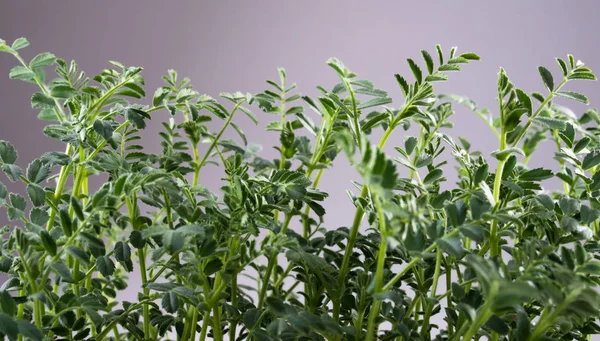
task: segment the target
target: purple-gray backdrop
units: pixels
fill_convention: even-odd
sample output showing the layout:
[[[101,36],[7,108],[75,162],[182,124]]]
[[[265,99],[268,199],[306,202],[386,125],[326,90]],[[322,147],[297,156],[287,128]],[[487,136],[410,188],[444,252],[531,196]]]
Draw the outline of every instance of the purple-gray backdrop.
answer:
[[[401,99],[392,73],[408,73],[405,57],[420,59],[420,49],[432,50],[439,42],[446,50],[456,44],[460,52],[473,51],[482,55],[482,61],[466,66],[463,72],[451,75],[449,82],[438,87],[438,91],[468,95],[482,106],[495,110],[496,78],[499,66],[503,66],[517,86],[528,91],[544,91],[537,69],[538,64],[559,72],[554,59],[570,53],[600,71],[599,21],[600,3],[596,1],[447,1],[441,2],[323,1],[64,1],[0,0],[0,38],[10,41],[21,36],[27,37],[32,45],[21,53],[28,59],[40,52],[49,51],[64,59],[75,59],[90,76],[99,72],[109,60],[117,60],[129,65],[143,66],[149,93],[162,84],[160,78],[170,67],[189,77],[199,91],[215,96],[222,91],[258,92],[265,89],[264,79],[277,79],[276,67],[282,66],[287,69],[290,81],[297,83],[301,92],[315,95],[314,87],[319,84],[330,87],[338,79],[325,63],[329,57],[336,56],[363,78],[373,80],[378,87],[387,89],[396,100]],[[8,72],[16,63],[11,56],[3,54],[0,58],[0,118],[0,139],[11,141],[19,151],[21,167],[44,151],[62,150],[63,146],[40,134],[44,123],[37,120],[35,110],[30,108],[29,99],[35,88],[32,84],[7,79]],[[356,174],[344,162],[334,171],[325,172],[321,187],[332,194],[325,205],[328,211],[327,223],[332,226],[351,224],[348,211],[351,207],[345,193]],[[495,139],[475,115],[460,107],[454,118],[455,128],[450,135],[467,137],[475,148],[487,153],[497,148]],[[276,155],[269,146],[277,142],[277,134],[263,132],[264,125],[274,117],[257,112],[262,124],[256,127],[240,116],[240,122],[251,141],[265,145],[266,156]],[[599,99],[598,84],[581,82],[569,89],[588,93],[593,106]],[[552,165],[553,145],[547,144],[544,152],[531,160],[532,165]],[[155,136],[166,113],[155,114],[146,136]],[[155,151],[159,150],[158,139],[145,139],[146,144]],[[399,132],[388,144],[391,149],[403,140]],[[207,169],[203,175],[215,180],[219,174]],[[8,184],[10,190],[23,192],[21,185]],[[584,106],[570,105],[579,114]],[[0,182],[9,183],[4,175],[0,175]],[[6,222],[3,211],[0,223]]]

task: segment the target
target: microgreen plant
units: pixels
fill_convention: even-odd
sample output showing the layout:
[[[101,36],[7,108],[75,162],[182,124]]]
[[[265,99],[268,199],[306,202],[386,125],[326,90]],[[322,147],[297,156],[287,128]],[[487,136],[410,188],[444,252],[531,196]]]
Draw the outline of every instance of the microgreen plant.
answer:
[[[22,194],[12,193],[0,182],[0,205],[6,209],[9,224],[1,230],[0,269],[6,280],[0,288],[0,334],[9,340],[257,340],[450,340],[588,340],[599,331],[600,240],[600,118],[593,108],[578,116],[554,102],[558,96],[588,104],[586,95],[566,90],[571,82],[596,79],[591,70],[571,55],[557,61],[556,71],[538,67],[546,93],[529,93],[513,85],[503,68],[498,74],[497,109],[483,110],[467,97],[437,94],[434,86],[480,57],[474,53],[457,54],[456,49],[423,51],[419,62],[408,58],[411,76],[395,75],[402,101],[394,104],[387,92],[362,79],[335,58],[327,62],[340,82],[331,89],[319,86],[317,97],[302,96],[280,68],[278,81],[266,81],[268,89],[258,94],[222,93],[218,99],[195,91],[188,80],[169,70],[163,86],[147,97],[140,68],[115,63],[90,79],[72,63],[45,52],[26,62],[18,52],[29,44],[23,37],[10,44],[0,39],[0,51],[14,56],[19,63],[8,76],[37,86],[30,104],[48,124],[42,133],[65,144],[64,150],[47,152],[24,167],[12,144],[0,140],[0,166],[8,181],[23,183]],[[348,158],[359,176],[348,194],[356,209],[352,217],[328,217],[325,212],[327,194],[319,189],[319,180],[341,158]],[[462,138],[457,142],[447,134],[455,107],[466,105],[490,127],[490,139],[497,139],[498,150],[487,157]],[[259,148],[248,142],[235,117],[245,115],[256,123],[255,113],[276,118],[266,128],[280,139],[274,144],[279,156],[272,161],[258,156]],[[541,141],[548,139],[557,147],[553,156],[558,171],[527,166]],[[153,154],[143,146],[141,132],[150,122],[160,121],[161,152]],[[220,191],[212,192],[207,187],[206,169],[222,171]],[[559,191],[544,191],[542,181],[562,182]],[[382,150],[391,141],[401,141],[390,154]],[[225,140],[225,131],[236,131],[240,138]],[[89,183],[94,176],[102,180],[99,187]],[[142,287],[128,285],[134,277]],[[444,166],[451,159],[456,171]],[[54,67],[53,79],[45,74]]]

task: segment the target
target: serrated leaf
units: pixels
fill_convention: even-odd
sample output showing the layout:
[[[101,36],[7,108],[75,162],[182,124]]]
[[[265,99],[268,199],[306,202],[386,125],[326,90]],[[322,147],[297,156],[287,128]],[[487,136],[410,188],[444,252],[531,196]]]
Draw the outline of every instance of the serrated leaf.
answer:
[[[46,194],[43,188],[38,185],[34,183],[31,183],[27,185],[26,190],[28,195],[34,206],[40,206],[44,204],[45,202]]]
[[[46,52],[44,53],[39,54],[32,59],[29,65],[31,69],[53,65],[56,61],[56,57],[51,53]]]
[[[9,74],[9,78],[12,79],[16,79],[26,81],[30,81],[30,82],[34,80],[35,74],[34,72],[27,68],[22,66],[17,66],[12,68]]]
[[[558,91],[557,90],[556,95],[570,99],[586,104],[590,104],[588,98],[584,95],[580,93],[569,91]]]
[[[81,263],[85,264],[89,264],[90,262],[90,258],[88,254],[85,251],[78,247],[73,245],[71,245],[67,247],[67,253],[71,254],[74,257],[78,259]]]
[[[179,308],[179,299],[177,295],[172,292],[168,292],[163,295],[163,297],[161,301],[161,305],[167,312],[172,313],[176,313]]]
[[[597,149],[590,152],[584,156],[581,166],[583,170],[587,170],[600,164],[600,149]]]
[[[13,164],[17,161],[18,155],[13,145],[5,141],[1,140],[0,141],[0,161],[5,164]]]
[[[77,91],[73,88],[67,85],[56,85],[51,89],[50,94],[52,97],[64,99],[68,99],[73,97],[77,95]]]
[[[26,171],[26,176],[29,181],[35,184],[38,184],[45,180],[50,174],[50,170],[48,166],[44,165],[40,159],[36,159],[29,164]]]
[[[24,48],[30,45],[30,44],[26,38],[22,37],[20,37],[15,40],[11,46],[12,49],[15,50],[19,50]]]
[[[55,105],[54,99],[40,92],[39,92],[32,94],[31,100],[31,104],[32,108],[37,109],[53,109]]]
[[[554,80],[552,75],[550,71],[549,71],[544,67],[539,65],[538,69],[541,77],[544,83],[544,84],[551,93],[554,89]]]
[[[437,240],[436,242],[441,249],[446,253],[456,257],[461,258],[467,253],[463,246],[460,238],[454,237],[447,237],[443,238]]]

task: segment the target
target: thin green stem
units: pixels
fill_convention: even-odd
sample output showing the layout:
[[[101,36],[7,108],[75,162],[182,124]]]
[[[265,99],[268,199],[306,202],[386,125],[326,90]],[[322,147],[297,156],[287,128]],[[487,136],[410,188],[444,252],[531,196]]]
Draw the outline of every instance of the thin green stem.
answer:
[[[380,199],[376,194],[374,197],[374,202],[376,207],[379,223],[381,239],[377,261],[377,265],[375,277],[375,283],[374,294],[380,294],[383,284],[383,274],[385,267],[385,260],[387,245],[386,236],[387,238],[385,216]],[[370,341],[374,338],[377,333],[378,327],[377,319],[382,301],[375,299],[374,303],[369,313],[367,332],[367,340]]]
[[[198,171],[193,176],[198,177],[200,170],[204,165],[206,161],[211,154],[216,145],[220,139],[222,135],[231,122],[237,110],[245,101],[245,99],[237,103],[232,110],[230,114],[227,118],[226,121],[216,136],[212,141],[210,145],[202,159],[198,165],[196,166]],[[197,180],[194,181],[197,183]]]

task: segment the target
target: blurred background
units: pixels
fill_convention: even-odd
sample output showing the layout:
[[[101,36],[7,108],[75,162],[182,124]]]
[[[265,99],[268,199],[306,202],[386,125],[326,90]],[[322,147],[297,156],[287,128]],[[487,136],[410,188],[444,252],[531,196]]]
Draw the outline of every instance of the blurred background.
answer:
[[[456,45],[459,53],[470,51],[478,53],[483,60],[467,65],[461,73],[452,74],[449,82],[437,86],[437,92],[465,95],[496,112],[496,79],[499,68],[503,66],[516,86],[527,91],[545,91],[537,70],[538,65],[545,65],[558,76],[559,70],[554,58],[571,53],[595,70],[600,70],[599,20],[600,3],[596,1],[469,1],[419,2],[397,1],[157,1],[66,1],[0,0],[0,37],[10,42],[23,35],[32,45],[21,52],[27,61],[39,52],[51,52],[67,60],[74,59],[89,76],[100,72],[110,60],[143,67],[149,96],[162,84],[161,76],[171,68],[190,78],[198,92],[216,96],[222,91],[260,92],[266,89],[265,79],[278,79],[277,67],[286,67],[289,82],[295,82],[302,94],[315,95],[317,84],[330,88],[339,80],[325,62],[330,57],[337,57],[362,78],[372,80],[377,87],[387,90],[398,106],[401,102],[401,93],[393,77],[393,73],[410,74],[405,58],[421,59],[419,50],[426,49],[433,52],[436,44],[441,44],[445,51]],[[30,109],[30,95],[37,90],[33,84],[8,79],[9,70],[18,63],[9,54],[0,54],[0,138],[14,144],[20,155],[18,163],[24,169],[28,162],[47,151],[64,150],[64,146],[40,133],[46,123],[37,119],[37,109]],[[324,173],[320,187],[331,195],[324,204],[327,210],[326,225],[335,227],[352,224],[348,212],[352,205],[344,191],[352,188],[350,181],[359,179],[343,157],[338,157],[335,169]],[[449,132],[452,137],[464,136],[471,142],[473,150],[480,150],[486,155],[498,148],[497,141],[483,122],[467,109],[456,105],[455,128]],[[261,122],[257,127],[241,115],[236,119],[251,141],[265,146],[261,156],[271,158],[278,154],[271,146],[278,144],[278,133],[264,131],[265,124],[277,118],[254,109]],[[156,112],[144,134],[144,144],[153,152],[161,152],[156,133],[161,129],[160,122],[168,120],[168,112]],[[579,91],[588,95],[593,106],[600,102],[600,83],[578,82],[565,90]],[[546,142],[542,147],[545,151],[532,158],[530,165],[556,168],[550,156],[556,146]],[[221,170],[208,165],[200,182],[218,190]],[[393,147],[403,143],[403,132],[398,130],[387,145],[391,155],[396,156]],[[0,179],[12,191],[24,193],[24,186],[11,183],[0,173]],[[570,106],[578,116],[586,107],[569,102]],[[7,219],[2,211],[0,222],[3,226]],[[232,128],[225,137],[236,138]]]

